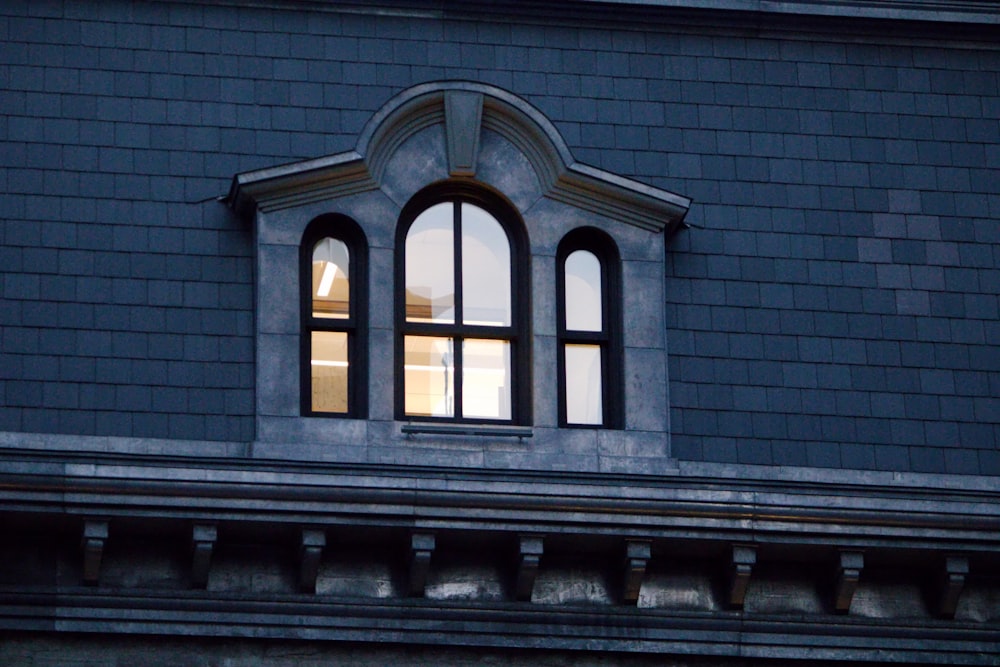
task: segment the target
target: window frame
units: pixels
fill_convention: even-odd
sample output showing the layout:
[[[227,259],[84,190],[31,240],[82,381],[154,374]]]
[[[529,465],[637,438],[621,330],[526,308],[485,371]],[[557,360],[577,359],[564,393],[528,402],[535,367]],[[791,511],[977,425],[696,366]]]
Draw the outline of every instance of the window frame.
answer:
[[[559,243],[556,254],[556,315],[558,407],[559,426],[565,428],[624,429],[625,402],[624,393],[624,351],[622,345],[622,260],[616,244],[612,237],[604,231],[591,227],[581,227],[568,232]],[[599,345],[601,353],[601,380],[602,422],[598,424],[570,423],[567,418],[566,347],[571,344]],[[598,332],[567,330],[566,325],[566,260],[572,253],[580,250],[590,252],[598,260],[601,270],[602,330]]]
[[[524,224],[516,207],[500,193],[477,183],[462,181],[444,181],[426,187],[414,195],[403,208],[397,222],[395,252],[394,298],[394,412],[396,420],[442,424],[472,424],[531,425],[532,385],[531,368],[529,248]],[[456,233],[454,262],[456,307],[455,322],[450,324],[417,322],[406,322],[406,240],[413,222],[430,207],[444,202],[469,203],[482,209],[497,221],[506,234],[510,252],[511,300],[511,324],[507,326],[485,326],[464,324],[461,317],[463,306],[459,301],[462,295],[461,237]],[[511,416],[509,420],[469,417],[459,414],[452,417],[406,414],[405,409],[404,344],[406,335],[442,336],[461,340],[470,339],[504,340],[510,342],[511,389],[510,398]],[[460,358],[455,364],[456,398],[460,400],[463,365]]]
[[[327,213],[314,218],[305,228],[299,248],[301,334],[300,357],[300,407],[302,416],[312,417],[365,419],[368,415],[368,346],[367,342],[368,298],[368,250],[366,237],[361,227],[350,217],[337,213]],[[312,333],[323,331],[346,333],[348,365],[347,380],[347,410],[343,412],[315,411],[312,406]],[[345,319],[313,317],[313,253],[316,245],[326,237],[343,242],[348,247],[349,317]]]

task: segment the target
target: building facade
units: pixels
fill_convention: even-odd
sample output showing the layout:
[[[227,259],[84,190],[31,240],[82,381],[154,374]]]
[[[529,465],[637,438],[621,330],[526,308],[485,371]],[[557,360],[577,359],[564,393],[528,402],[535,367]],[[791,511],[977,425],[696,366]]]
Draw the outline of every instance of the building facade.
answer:
[[[527,665],[1000,664],[1000,10],[989,2],[757,2],[733,0],[491,2],[150,0],[12,1],[0,6],[0,527],[0,663],[16,665],[197,664],[496,664]]]

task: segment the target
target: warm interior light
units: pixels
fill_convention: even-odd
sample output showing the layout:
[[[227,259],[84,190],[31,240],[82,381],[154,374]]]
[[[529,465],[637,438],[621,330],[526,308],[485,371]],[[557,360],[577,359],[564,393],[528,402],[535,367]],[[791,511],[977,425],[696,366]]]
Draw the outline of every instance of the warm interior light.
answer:
[[[337,268],[335,264],[331,262],[324,262],[324,268],[317,292],[319,297],[328,297],[330,293],[335,276],[336,276]]]

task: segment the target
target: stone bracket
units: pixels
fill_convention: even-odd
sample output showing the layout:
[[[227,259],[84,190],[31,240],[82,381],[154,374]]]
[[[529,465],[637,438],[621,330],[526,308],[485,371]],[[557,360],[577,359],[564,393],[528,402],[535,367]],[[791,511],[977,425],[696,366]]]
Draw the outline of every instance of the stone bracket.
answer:
[[[728,602],[731,607],[740,609],[744,606],[745,598],[753,566],[756,562],[757,551],[755,546],[747,545],[733,545],[730,575]]]
[[[210,566],[215,544],[217,540],[217,528],[215,524],[194,524],[192,531],[192,571],[191,578],[193,587],[206,588],[207,586]]]
[[[519,559],[515,589],[515,599],[519,601],[530,601],[532,596],[535,581],[543,552],[543,537],[521,536],[519,542]]]
[[[411,597],[420,597],[424,595],[432,554],[435,548],[435,537],[433,533],[412,533],[411,538],[411,555],[410,560],[409,593]]]
[[[849,612],[852,601],[859,582],[861,572],[864,566],[864,560],[863,553],[859,551],[840,551],[834,603],[834,608],[836,612],[845,614]]]
[[[324,548],[326,544],[326,535],[324,529],[317,529],[303,528],[301,534],[300,552],[299,585],[300,591],[306,593],[315,593],[319,568]]]
[[[108,521],[104,520],[86,520],[84,524],[81,545],[83,552],[83,581],[90,586],[98,583],[104,548],[109,534]]]
[[[625,604],[637,604],[641,587],[651,555],[651,542],[647,540],[627,540],[626,544],[624,581],[622,598]]]
[[[938,615],[944,618],[954,618],[958,607],[959,599],[964,588],[966,577],[969,572],[969,562],[967,557],[961,556],[948,556],[945,560],[943,575],[941,579],[939,596]]]

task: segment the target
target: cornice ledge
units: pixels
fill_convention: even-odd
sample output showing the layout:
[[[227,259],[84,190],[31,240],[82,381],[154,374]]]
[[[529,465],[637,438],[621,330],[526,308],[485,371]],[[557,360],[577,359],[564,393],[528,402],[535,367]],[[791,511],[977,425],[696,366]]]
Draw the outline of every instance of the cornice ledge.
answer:
[[[235,175],[226,199],[233,210],[242,218],[252,218],[257,211],[266,212],[360,192],[377,189],[378,185],[372,176],[362,155],[354,150],[338,154],[239,174]]]
[[[621,607],[583,607],[518,604],[497,605],[441,601],[357,599],[250,594],[155,593],[113,594],[100,590],[67,589],[49,593],[5,585],[0,592],[6,603],[0,611],[0,630],[173,635],[215,637],[302,638],[323,641],[400,642],[429,645],[509,647],[513,641],[518,647],[641,654],[686,654],[739,657],[800,658],[804,648],[813,660],[850,660],[856,663],[889,661],[903,663],[993,665],[1000,646],[993,624],[879,621],[874,632],[872,619],[847,617],[792,618],[788,616],[746,618],[735,612],[692,612]]]
[[[595,4],[627,5],[681,9],[708,10],[846,18],[911,20],[943,23],[1000,24],[1000,4],[992,0],[575,0],[579,2]]]

